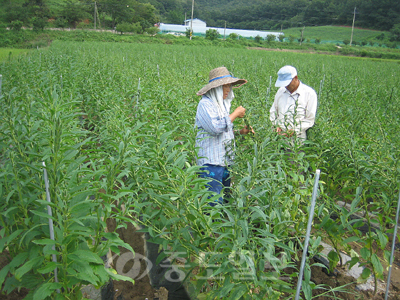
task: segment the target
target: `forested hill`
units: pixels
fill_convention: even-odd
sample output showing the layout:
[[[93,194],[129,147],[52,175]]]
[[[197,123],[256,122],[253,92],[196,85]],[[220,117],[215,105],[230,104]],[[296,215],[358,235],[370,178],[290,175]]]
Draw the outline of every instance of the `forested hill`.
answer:
[[[400,35],[400,0],[194,0],[194,17],[204,20],[211,27],[224,27],[242,29],[271,30],[279,30],[294,27],[330,25],[352,26],[353,19],[355,15],[355,26],[368,29],[374,29],[388,31],[395,31],[396,36]],[[136,24],[138,31],[149,28],[159,21],[166,23],[183,24],[184,19],[191,18],[193,0],[0,0],[0,27],[10,26],[15,27],[23,25],[42,29],[47,26],[66,27],[91,27],[95,24],[104,28],[113,28],[119,24]]]
[[[267,30],[278,30],[293,27],[329,25],[337,25],[352,26],[355,7],[355,26],[364,28],[382,30],[391,30],[395,24],[400,24],[400,0],[394,0],[194,0],[194,17],[206,21],[208,26],[223,27],[226,21],[227,27],[232,28]],[[166,22],[181,23],[185,16],[190,19],[192,0],[149,0],[160,12],[162,21]]]

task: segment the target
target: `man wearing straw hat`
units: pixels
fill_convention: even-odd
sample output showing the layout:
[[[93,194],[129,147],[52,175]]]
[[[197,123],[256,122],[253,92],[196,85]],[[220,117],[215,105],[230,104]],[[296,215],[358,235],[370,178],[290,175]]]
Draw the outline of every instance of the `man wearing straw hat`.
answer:
[[[236,118],[244,118],[246,109],[240,105],[230,114],[231,103],[234,97],[233,87],[239,87],[247,82],[247,80],[233,77],[229,72],[226,67],[220,67],[210,71],[209,76],[209,82],[196,94],[203,97],[198,104],[195,122],[195,127],[197,128],[196,145],[198,152],[197,164],[201,166],[203,171],[200,176],[206,178],[210,178],[209,185],[209,190],[214,192],[220,194],[223,188],[230,188],[230,180],[228,168],[233,162],[234,138],[233,123]],[[250,131],[246,126],[240,130],[240,134],[248,134]],[[210,203],[211,207],[224,202],[221,196],[217,202]]]
[[[306,140],[306,131],[314,125],[317,108],[317,93],[310,87],[301,82],[298,78],[296,69],[292,66],[283,66],[278,72],[278,77],[275,86],[280,87],[275,96],[274,102],[270,110],[270,120],[276,127],[276,132],[283,136],[290,137],[296,134],[299,139]]]

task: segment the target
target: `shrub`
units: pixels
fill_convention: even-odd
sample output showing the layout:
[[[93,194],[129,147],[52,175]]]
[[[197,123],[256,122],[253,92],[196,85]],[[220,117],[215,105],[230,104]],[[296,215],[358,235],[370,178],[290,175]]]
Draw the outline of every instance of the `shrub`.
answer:
[[[60,17],[62,18],[57,18],[54,23],[54,24],[57,28],[61,28],[63,29],[67,27],[68,27],[68,23],[65,18],[64,18]]]
[[[157,27],[148,27],[150,28],[146,28],[145,32],[150,35],[153,36],[157,34],[159,30],[159,28]]]
[[[282,34],[278,36],[279,41],[282,42],[283,42],[283,41],[285,37],[285,36],[286,35]]]
[[[261,43],[262,39],[262,37],[258,35],[253,39],[258,43]]]
[[[11,28],[9,29],[16,31],[20,31],[22,27],[23,24],[22,21],[16,20],[11,22],[9,27]]]
[[[351,42],[347,39],[346,39],[342,41],[344,42],[342,43],[345,45],[347,45]]]
[[[210,29],[206,31],[206,39],[213,40],[217,39],[219,36],[219,34],[217,30],[215,29]]]
[[[190,38],[191,34],[191,32],[189,28],[187,28],[185,34],[186,37],[189,38]]]
[[[272,34],[268,34],[270,35],[267,35],[267,43],[272,43],[270,42],[275,41],[276,37],[276,36]]]
[[[37,17],[33,17],[31,21],[32,21],[32,26],[34,31],[36,31],[43,30],[46,25],[46,19]]]
[[[235,33],[230,33],[232,34],[229,34],[228,38],[231,39],[235,40],[239,39],[239,35]]]
[[[320,44],[321,40],[320,38],[316,38],[315,40],[315,44]]]
[[[126,22],[122,22],[116,26],[116,31],[120,32],[122,35],[124,32],[137,33],[142,33],[142,27],[140,23],[138,22],[133,24]]]

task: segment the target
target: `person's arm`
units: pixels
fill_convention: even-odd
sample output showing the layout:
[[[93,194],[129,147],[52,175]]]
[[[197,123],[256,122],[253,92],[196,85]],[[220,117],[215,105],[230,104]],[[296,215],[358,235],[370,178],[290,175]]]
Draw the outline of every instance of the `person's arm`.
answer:
[[[233,113],[229,116],[232,123],[233,123],[235,119],[239,117],[239,118],[243,118],[245,115],[245,113],[246,109],[241,106],[237,107]]]
[[[219,117],[217,109],[211,101],[201,100],[198,105],[196,117],[196,124],[207,132],[212,135],[218,135],[229,130],[229,129],[233,128],[233,124],[229,115],[222,118]]]
[[[297,128],[303,132],[304,132],[313,126],[315,122],[315,118],[317,109],[317,96],[316,91],[312,90],[305,96],[307,97],[305,106],[305,110],[303,118],[300,121],[299,128]]]

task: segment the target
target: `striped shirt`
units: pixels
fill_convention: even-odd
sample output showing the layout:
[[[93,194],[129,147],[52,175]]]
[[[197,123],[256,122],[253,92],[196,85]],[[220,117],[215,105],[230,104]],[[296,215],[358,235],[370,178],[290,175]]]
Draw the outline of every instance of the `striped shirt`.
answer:
[[[224,117],[219,116],[217,107],[211,99],[203,95],[203,97],[198,104],[195,122],[195,127],[197,128],[196,147],[198,150],[198,155],[197,164],[200,165],[209,164],[221,166],[227,166],[233,164],[233,151],[235,146],[234,141],[233,125],[227,111]]]

